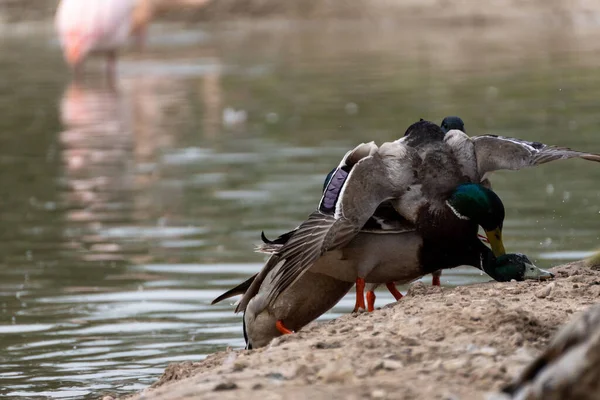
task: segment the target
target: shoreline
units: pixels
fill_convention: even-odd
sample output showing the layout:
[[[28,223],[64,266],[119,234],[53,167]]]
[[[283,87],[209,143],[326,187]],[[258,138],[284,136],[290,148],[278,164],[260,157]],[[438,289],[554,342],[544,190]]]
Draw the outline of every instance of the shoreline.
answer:
[[[548,282],[527,281],[502,283],[492,282],[449,288],[432,287],[420,282],[413,284],[404,298],[370,313],[348,314],[330,321],[312,323],[296,334],[276,338],[266,347],[251,351],[230,349],[212,354],[200,362],[183,362],[169,365],[160,379],[147,390],[123,398],[145,400],[193,398],[214,399],[333,399],[484,399],[508,383],[536,356],[542,351],[558,328],[597,301],[600,294],[600,271],[587,266],[583,260],[554,267],[555,279]]]
[[[164,21],[177,21],[189,23],[245,20],[257,20],[279,18],[304,20],[319,19],[350,19],[375,20],[383,19],[415,22],[449,20],[468,25],[485,25],[510,20],[542,25],[566,23],[574,25],[581,24],[594,24],[600,14],[600,2],[571,2],[566,0],[550,2],[542,0],[516,1],[492,0],[483,5],[476,2],[466,2],[459,0],[367,0],[353,2],[305,0],[298,2],[287,2],[279,0],[212,0],[207,3],[198,0],[197,6],[191,1],[182,1],[181,4],[169,3],[170,0],[149,0],[159,11],[156,19]],[[28,22],[52,21],[59,0],[0,0],[0,25]]]

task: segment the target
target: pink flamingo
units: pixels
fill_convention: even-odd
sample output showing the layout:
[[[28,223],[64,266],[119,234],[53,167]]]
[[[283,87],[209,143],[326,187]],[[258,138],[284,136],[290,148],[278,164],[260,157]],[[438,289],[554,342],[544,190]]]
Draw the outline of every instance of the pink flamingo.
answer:
[[[61,0],[56,13],[55,24],[66,61],[73,69],[77,76],[81,71],[82,64],[90,54],[99,53],[107,56],[107,71],[109,78],[113,79],[117,50],[126,44],[131,32],[132,16],[138,0]]]

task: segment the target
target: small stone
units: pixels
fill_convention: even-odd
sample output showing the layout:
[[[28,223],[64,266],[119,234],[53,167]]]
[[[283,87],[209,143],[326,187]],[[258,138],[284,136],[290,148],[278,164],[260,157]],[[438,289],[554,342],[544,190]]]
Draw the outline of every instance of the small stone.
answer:
[[[354,375],[353,371],[347,366],[338,363],[336,364],[331,364],[324,368],[316,375],[326,383],[343,383],[351,379]]]
[[[498,353],[496,349],[492,347],[487,346],[481,347],[478,352],[478,354],[489,356],[494,356]]]
[[[263,388],[264,386],[260,383],[256,383],[256,384],[252,386],[252,390],[259,390]]]
[[[453,372],[464,368],[467,362],[463,359],[453,359],[455,360],[450,360],[442,363],[441,365],[444,370],[451,372]]]
[[[548,297],[551,293],[555,286],[555,284],[556,283],[552,282],[551,283],[542,288],[535,292],[535,296],[538,298],[544,298]]]
[[[373,371],[378,371],[382,369],[383,369],[387,371],[394,371],[403,367],[404,367],[404,364],[400,361],[385,359],[383,359],[376,363],[371,369]]]
[[[575,283],[575,285],[574,283],[572,287],[575,288],[579,288],[579,285]]]
[[[401,368],[405,365],[400,361],[393,360],[389,359],[385,359],[381,361],[382,368],[386,370],[396,370]]]
[[[409,296],[413,296],[426,295],[427,293],[427,287],[422,281],[418,281],[414,283],[409,287],[409,288],[406,295]]]
[[[294,369],[290,375],[290,378],[304,377],[310,374],[310,370],[308,366],[304,364],[300,364]]]
[[[267,378],[278,381],[282,381],[286,379],[284,375],[281,373],[276,372],[274,373],[268,373],[266,376]]]
[[[515,347],[520,346],[524,343],[524,336],[519,332],[515,332],[510,338],[510,343],[515,346]]]
[[[329,343],[325,342],[317,342],[314,346],[314,348],[319,349],[333,349],[342,347],[342,344],[339,342],[333,342]]]
[[[374,399],[382,399],[387,397],[387,392],[383,391],[385,390],[378,389],[371,392],[370,397]]]
[[[248,365],[248,363],[244,361],[238,361],[234,363],[232,368],[233,372],[239,372],[244,370]]]
[[[234,390],[238,388],[237,384],[236,384],[232,382],[224,382],[220,383],[214,387],[213,391],[221,391]]]

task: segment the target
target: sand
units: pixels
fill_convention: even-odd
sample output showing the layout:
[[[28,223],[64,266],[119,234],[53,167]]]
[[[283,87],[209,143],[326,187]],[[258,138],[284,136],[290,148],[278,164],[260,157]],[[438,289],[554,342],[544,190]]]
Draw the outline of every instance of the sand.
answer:
[[[350,314],[331,321],[312,323],[298,333],[277,338],[266,347],[251,351],[230,349],[216,353],[199,363],[186,362],[170,365],[160,379],[151,387],[129,399],[261,399],[435,399],[484,399],[512,380],[545,346],[558,328],[577,313],[598,302],[600,294],[600,272],[581,261],[552,268],[557,277],[551,282],[492,282],[452,288],[431,287],[419,282],[413,284],[404,298],[371,313]]]

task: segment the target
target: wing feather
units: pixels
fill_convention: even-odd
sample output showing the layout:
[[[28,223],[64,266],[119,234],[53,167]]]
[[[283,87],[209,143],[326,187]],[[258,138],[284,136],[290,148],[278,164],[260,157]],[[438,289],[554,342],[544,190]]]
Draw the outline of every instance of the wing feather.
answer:
[[[211,302],[211,306],[212,305],[216,304],[226,299],[237,295],[241,295],[245,294],[248,289],[254,281],[258,275],[257,273],[250,278],[231,289],[222,294],[216,298]]]
[[[557,160],[575,158],[580,158],[591,161],[600,162],[600,154],[582,152],[563,147],[548,145],[538,142],[531,142],[520,139],[493,135],[483,135],[481,136],[475,136],[471,138],[474,144],[479,174],[483,180],[485,174],[502,169],[515,170],[538,165]]]

